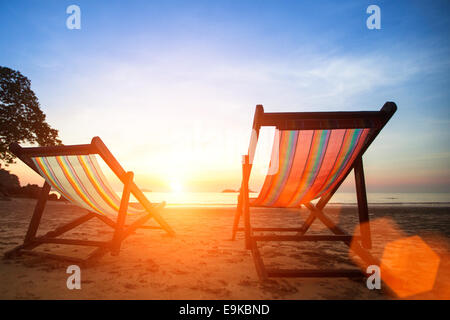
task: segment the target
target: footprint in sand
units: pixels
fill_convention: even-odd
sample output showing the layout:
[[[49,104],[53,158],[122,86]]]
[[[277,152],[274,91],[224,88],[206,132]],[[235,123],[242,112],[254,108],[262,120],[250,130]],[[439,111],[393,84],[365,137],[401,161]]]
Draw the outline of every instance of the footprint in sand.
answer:
[[[288,294],[293,294],[298,292],[298,289],[294,286],[288,283],[283,281],[281,283],[275,280],[270,280],[261,285],[261,287],[264,291],[271,293],[274,296],[282,297]]]
[[[212,283],[202,281],[198,281],[196,285],[189,287],[189,289],[194,290],[196,290],[222,297],[226,297],[230,295],[231,291],[225,288],[217,288],[217,286],[212,285]]]
[[[168,286],[164,289],[168,292],[170,292],[175,290],[179,288],[178,287],[177,285],[171,285],[169,286]]]
[[[108,272],[108,273],[113,274],[118,274],[121,272],[117,270],[111,270],[109,271]]]
[[[181,275],[188,274],[188,272],[186,271],[181,270],[177,269],[175,269],[171,271],[173,274]]]
[[[226,262],[231,263],[235,263],[242,262],[243,260],[242,258],[234,257],[236,258],[231,258],[225,259]]]
[[[228,284],[225,280],[218,280],[219,283],[225,286],[229,285]]]
[[[238,285],[246,287],[248,287],[252,286],[252,282],[249,280],[241,280],[238,284]]]
[[[146,267],[145,268],[146,271],[151,272],[158,272],[159,270],[159,265],[155,264],[151,264]]]
[[[137,289],[138,287],[137,285],[130,283],[126,283],[122,286],[126,289],[131,289],[129,290]]]

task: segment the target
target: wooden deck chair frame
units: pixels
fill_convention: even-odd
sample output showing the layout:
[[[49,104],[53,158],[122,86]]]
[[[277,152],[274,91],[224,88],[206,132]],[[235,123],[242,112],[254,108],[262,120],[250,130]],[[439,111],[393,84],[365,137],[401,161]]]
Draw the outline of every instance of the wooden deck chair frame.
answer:
[[[125,171],[99,137],[94,137],[90,144],[63,146],[39,147],[30,147],[24,148],[16,143],[10,144],[10,151],[31,168],[39,174],[39,171],[31,159],[31,157],[82,155],[98,154],[120,180],[124,186],[116,221],[106,216],[92,211],[61,226],[41,236],[36,236],[51,187],[47,180],[43,185],[40,196],[37,201],[23,244],[5,253],[5,258],[10,258],[17,255],[24,254],[37,255],[55,259],[85,264],[97,259],[109,251],[114,255],[118,255],[122,241],[138,228],[151,229],[162,229],[172,236],[176,235],[172,229],[159,214],[165,205],[165,203],[153,205],[133,181],[133,173]],[[100,241],[58,238],[59,236],[94,218],[97,218],[115,230],[111,241]],[[98,247],[85,259],[33,251],[32,249],[46,243]],[[146,212],[130,224],[126,226],[126,217],[131,193],[144,208]],[[161,227],[143,225],[152,217]]]
[[[243,155],[242,173],[243,177],[232,231],[232,239],[234,240],[238,231],[245,231],[245,247],[251,251],[258,276],[262,280],[272,277],[355,277],[367,276],[365,272],[357,269],[341,270],[334,269],[330,270],[302,269],[274,269],[266,268],[258,248],[257,242],[262,241],[339,241],[345,243],[357,255],[362,259],[365,271],[368,265],[379,265],[379,261],[372,256],[366,249],[370,249],[372,244],[362,156],[382,129],[397,110],[396,104],[392,102],[386,102],[380,111],[340,112],[298,112],[276,113],[265,113],[262,105],[257,105],[254,117],[253,128],[257,138],[261,127],[266,126],[273,126],[280,130],[302,130],[306,128],[311,130],[344,128],[338,124],[341,119],[350,124],[352,119],[366,119],[366,125],[374,130],[371,136],[359,152],[352,166],[344,173],[342,178],[333,189],[321,197],[315,205],[311,203],[304,203],[305,207],[311,212],[300,228],[275,228],[271,227],[261,228],[252,228],[250,214],[249,181],[252,165],[249,160],[249,155]],[[360,236],[348,235],[323,213],[324,208],[352,170],[354,170],[359,218]],[[316,219],[322,222],[334,235],[304,235]],[[297,232],[297,235],[257,235],[258,232],[268,232],[266,231],[283,232]],[[244,228],[239,228],[239,222],[242,215],[244,216]],[[360,128],[350,126],[344,129]]]

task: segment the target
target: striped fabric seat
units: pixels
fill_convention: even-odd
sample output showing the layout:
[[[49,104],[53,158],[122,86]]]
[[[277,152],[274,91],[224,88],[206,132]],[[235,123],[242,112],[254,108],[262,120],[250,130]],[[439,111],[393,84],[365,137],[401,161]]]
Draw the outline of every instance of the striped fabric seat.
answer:
[[[93,212],[105,215],[117,215],[120,205],[120,199],[114,191],[103,173],[94,154],[82,155],[58,156],[36,157],[31,158],[43,178],[57,191],[66,199],[74,204]],[[128,206],[128,214],[139,214],[145,211]]]
[[[266,177],[261,191],[256,199],[252,199],[251,206],[280,207],[297,207],[312,200],[320,197],[332,189],[344,178],[346,173],[351,166],[370,135],[370,129],[333,129],[331,130],[277,130],[272,153],[272,158],[269,173]]]

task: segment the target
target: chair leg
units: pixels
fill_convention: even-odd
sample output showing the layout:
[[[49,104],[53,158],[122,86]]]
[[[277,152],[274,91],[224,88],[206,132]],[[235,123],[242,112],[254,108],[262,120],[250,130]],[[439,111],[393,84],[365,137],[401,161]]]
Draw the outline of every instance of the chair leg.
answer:
[[[252,240],[251,249],[254,262],[258,277],[259,277],[260,281],[264,281],[267,280],[268,276],[264,263],[258,248],[256,240]]]
[[[239,224],[240,218],[242,214],[242,205],[241,194],[239,194],[238,198],[238,202],[234,218],[233,228],[232,231],[232,235],[231,240],[235,240],[237,231]]]
[[[10,258],[17,254],[21,250],[26,248],[32,244],[32,242],[36,235],[37,231],[39,227],[42,216],[48,197],[51,187],[46,181],[41,190],[41,192],[36,204],[35,208],[26,233],[23,244],[20,245],[6,252],[4,255],[5,258]]]
[[[355,161],[354,169],[356,189],[357,197],[358,209],[360,225],[360,230],[362,238],[362,246],[367,249],[371,249],[372,245],[369,219],[368,210],[367,197],[366,193],[364,173],[363,166],[362,157],[358,157]]]
[[[165,220],[157,213],[155,208],[152,208],[146,207],[147,211],[151,213],[151,218],[155,219],[156,222],[166,231],[169,236],[173,237],[175,236],[175,232]],[[163,204],[165,205],[165,201]]]
[[[315,220],[316,218],[314,214],[312,213],[311,212],[303,224],[301,228],[301,231],[297,234],[300,235],[304,235],[309,229],[312,224]]]
[[[114,233],[112,241],[112,246],[111,255],[118,255],[120,250],[121,243],[123,239],[124,226],[127,213],[129,200],[130,196],[130,192],[131,188],[130,188],[133,178],[133,172],[127,172],[125,178],[123,191],[121,201]]]
[[[33,215],[30,221],[29,227],[25,237],[24,244],[29,243],[36,235],[41,219],[44,210],[48,197],[51,187],[46,181],[43,186],[41,191],[40,196],[36,204]]]
[[[248,205],[247,201],[244,201],[244,207],[243,212],[244,216],[245,234],[245,243],[246,249],[251,250],[252,246],[251,235],[252,235],[250,219],[250,209]]]

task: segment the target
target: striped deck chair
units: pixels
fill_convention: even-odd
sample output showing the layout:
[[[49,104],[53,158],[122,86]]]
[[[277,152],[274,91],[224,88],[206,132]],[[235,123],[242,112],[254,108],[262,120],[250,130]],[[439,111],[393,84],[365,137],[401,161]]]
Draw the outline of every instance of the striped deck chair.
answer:
[[[266,269],[257,245],[258,241],[343,241],[368,265],[380,265],[366,250],[371,248],[371,237],[362,158],[364,153],[397,109],[394,102],[386,102],[379,112],[321,112],[265,113],[262,105],[256,106],[251,140],[248,155],[243,156],[243,177],[232,232],[233,241],[238,231],[245,231],[246,249],[251,249],[258,276],[262,279],[269,277],[335,277],[362,276],[361,270],[330,270]],[[322,212],[324,208],[346,178],[352,169],[355,174],[356,189],[361,236],[349,236]],[[300,208],[302,204],[311,212],[300,228],[252,228],[250,218],[250,207]],[[248,185],[260,129],[264,126],[276,127],[275,140],[268,172],[258,197],[250,200]],[[335,235],[304,235],[316,219],[322,222]],[[238,228],[241,215],[244,215],[244,228]],[[315,206],[311,201],[315,199],[319,199]],[[295,234],[279,234],[284,232],[295,232]],[[270,230],[276,234],[267,235]]]
[[[36,255],[42,255],[52,258],[84,263],[100,257],[109,251],[114,255],[118,254],[123,240],[138,228],[155,229],[163,229],[170,235],[175,235],[173,231],[160,215],[165,203],[155,204],[151,203],[133,181],[133,173],[124,170],[99,137],[94,137],[90,144],[81,145],[22,148],[19,144],[13,143],[10,147],[11,152],[45,179],[40,196],[35,207],[23,244],[7,252],[4,257],[11,257],[15,255],[24,253]],[[52,188],[72,203],[88,211],[88,213],[41,236],[36,236],[49,193]],[[98,241],[60,238],[59,236],[92,219],[97,218],[114,229],[113,236],[110,241]],[[32,251],[32,249],[45,243],[86,246],[97,247],[86,259]],[[115,193],[101,169],[97,161],[97,155],[103,160],[124,185],[121,199]],[[153,226],[143,225],[152,217],[160,226]],[[126,226],[126,215],[136,215],[135,220]],[[139,203],[129,203],[130,193],[136,198]]]

